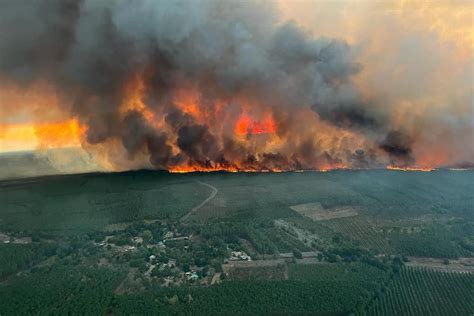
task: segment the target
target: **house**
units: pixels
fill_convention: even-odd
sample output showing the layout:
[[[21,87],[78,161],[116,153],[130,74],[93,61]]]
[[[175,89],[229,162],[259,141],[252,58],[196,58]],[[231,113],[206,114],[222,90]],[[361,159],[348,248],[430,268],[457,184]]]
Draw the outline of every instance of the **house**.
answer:
[[[164,250],[166,247],[163,241],[159,241],[157,244],[157,245],[160,250]]]
[[[190,280],[195,281],[199,279],[199,277],[195,271],[191,272],[193,273],[188,272],[187,274],[188,278],[188,280]],[[188,275],[188,273],[189,273],[191,274]]]
[[[246,261],[251,261],[251,257],[247,255],[241,255],[240,258],[241,260]]]

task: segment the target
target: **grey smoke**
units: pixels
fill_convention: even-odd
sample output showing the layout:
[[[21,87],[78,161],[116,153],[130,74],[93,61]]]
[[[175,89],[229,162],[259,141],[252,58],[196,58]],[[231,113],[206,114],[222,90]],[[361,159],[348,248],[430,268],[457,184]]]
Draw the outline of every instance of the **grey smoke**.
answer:
[[[323,119],[336,126],[355,130],[380,143],[380,148],[395,159],[405,160],[411,155],[409,137],[405,137],[402,131],[392,132],[387,126],[387,116],[362,100],[350,79],[362,68],[355,60],[350,46],[339,40],[324,38],[314,39],[291,22],[283,25],[278,25],[276,11],[271,3],[203,0],[197,1],[120,0],[116,1],[86,0],[82,1],[54,1],[2,0],[0,4],[0,74],[25,85],[42,78],[55,83],[72,103],[71,113],[88,126],[87,141],[93,145],[113,139],[120,139],[123,146],[132,157],[143,149],[149,153],[151,163],[160,168],[188,162],[204,165],[220,164],[225,166],[235,159],[250,166],[259,165],[264,168],[287,168],[316,167],[321,162],[330,163],[348,161],[357,167],[368,167],[376,164],[372,148],[362,148],[354,153],[318,152],[318,146],[292,118],[293,112],[302,107],[310,107]],[[214,112],[214,99],[230,99],[236,95],[244,95],[258,103],[271,105],[277,117],[281,117],[281,128],[289,133],[300,134],[301,150],[290,154],[269,152],[258,158],[247,148],[241,148],[226,136],[230,133],[216,134],[211,127],[194,122],[192,117],[179,111],[172,103],[172,97],[176,90],[188,86],[198,87],[203,101],[200,105]],[[162,115],[174,135],[150,125],[139,112],[130,112],[123,119],[119,109],[123,95],[123,88],[129,77],[146,70],[146,105],[152,112]],[[180,149],[179,154],[173,153],[173,146]],[[366,156],[366,150],[372,151],[371,157]]]

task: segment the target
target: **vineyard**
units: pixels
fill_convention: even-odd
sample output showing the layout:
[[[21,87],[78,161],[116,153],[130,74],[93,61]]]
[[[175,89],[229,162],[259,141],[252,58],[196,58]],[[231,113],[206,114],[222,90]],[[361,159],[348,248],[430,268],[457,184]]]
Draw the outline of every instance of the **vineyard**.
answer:
[[[374,300],[368,311],[368,315],[471,315],[474,310],[474,274],[466,273],[451,273],[419,268],[403,268],[394,278],[386,291]]]
[[[374,227],[364,220],[357,218],[341,218],[322,222],[322,224],[341,234],[352,241],[357,243],[364,247],[374,250],[380,253],[392,253],[392,250],[384,235],[375,230]]]

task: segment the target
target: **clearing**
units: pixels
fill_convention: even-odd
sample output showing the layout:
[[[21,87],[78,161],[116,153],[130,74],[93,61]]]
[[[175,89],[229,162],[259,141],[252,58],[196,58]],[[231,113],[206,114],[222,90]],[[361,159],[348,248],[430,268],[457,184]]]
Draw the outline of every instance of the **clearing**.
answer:
[[[467,258],[463,257],[456,260],[450,259],[447,264],[443,261],[446,259],[433,258],[427,257],[413,257],[408,257],[409,261],[405,263],[406,266],[411,267],[422,267],[437,270],[448,272],[455,272],[474,273],[474,258]]]
[[[334,219],[338,218],[349,217],[358,215],[358,213],[353,206],[342,206],[330,208],[324,208],[320,202],[311,202],[313,203],[308,203],[290,206],[290,208],[300,214],[310,218],[315,221],[321,221]]]

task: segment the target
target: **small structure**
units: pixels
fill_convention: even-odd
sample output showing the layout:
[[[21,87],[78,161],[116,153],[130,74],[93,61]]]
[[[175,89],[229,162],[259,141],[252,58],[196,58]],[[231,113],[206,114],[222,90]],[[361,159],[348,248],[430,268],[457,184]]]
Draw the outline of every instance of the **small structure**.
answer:
[[[134,250],[135,248],[135,246],[134,246],[127,245],[123,247],[123,249],[125,252]]]
[[[229,260],[234,261],[251,261],[251,257],[248,255],[243,251],[232,251],[231,254],[231,258],[230,256]]]
[[[188,278],[188,280],[190,280],[195,281],[199,279],[199,277],[195,271],[191,272],[187,272],[186,274]]]
[[[133,237],[133,242],[137,244],[138,243],[143,243],[143,238],[141,237]]]
[[[169,239],[174,237],[174,233],[172,231],[168,231],[164,236],[163,238],[165,239]]]

